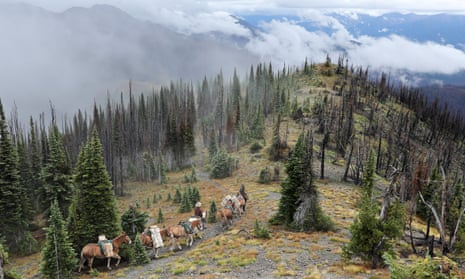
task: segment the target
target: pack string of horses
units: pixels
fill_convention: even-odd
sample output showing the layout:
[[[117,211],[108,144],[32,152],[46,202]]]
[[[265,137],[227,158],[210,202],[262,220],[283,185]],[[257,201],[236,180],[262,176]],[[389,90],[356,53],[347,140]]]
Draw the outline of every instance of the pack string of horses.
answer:
[[[178,250],[183,250],[179,239],[185,239],[186,247],[192,247],[195,236],[202,239],[202,231],[206,229],[206,225],[207,211],[201,209],[201,202],[196,202],[194,209],[194,215],[186,221],[182,221],[175,225],[164,228],[161,228],[156,225],[152,225],[146,228],[139,236],[142,244],[146,247],[153,250],[154,257],[158,259],[160,250],[164,245],[164,240],[169,239],[170,250],[172,253],[177,245]],[[111,240],[107,240],[104,235],[99,235],[97,243],[90,243],[85,245],[82,249],[80,255],[80,259],[78,272],[81,272],[86,260],[90,271],[93,267],[93,262],[95,258],[102,259],[107,259],[107,269],[111,271],[111,258],[117,259],[115,266],[119,265],[121,258],[118,253],[122,243],[131,244],[132,242],[129,236],[124,232]],[[244,185],[242,184],[237,194],[227,195],[223,198],[221,204],[222,208],[219,210],[219,214],[223,230],[228,229],[233,223],[233,218],[240,218],[245,211],[248,199],[248,195],[246,194]]]

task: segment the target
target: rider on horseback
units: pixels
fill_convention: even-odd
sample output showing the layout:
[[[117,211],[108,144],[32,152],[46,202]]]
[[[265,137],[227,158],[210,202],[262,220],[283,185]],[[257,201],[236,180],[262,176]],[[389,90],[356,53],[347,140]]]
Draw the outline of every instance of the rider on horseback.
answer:
[[[194,216],[199,217],[200,217],[202,224],[202,230],[206,229],[206,220],[205,215],[201,208],[201,203],[199,202],[198,201],[195,205],[194,212]]]

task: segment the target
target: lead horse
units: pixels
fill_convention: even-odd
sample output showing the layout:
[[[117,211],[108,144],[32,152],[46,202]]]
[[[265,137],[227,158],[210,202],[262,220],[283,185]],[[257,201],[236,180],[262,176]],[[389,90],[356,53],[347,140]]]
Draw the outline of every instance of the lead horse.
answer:
[[[113,249],[111,255],[105,255],[102,251],[101,247],[96,243],[90,243],[85,245],[82,249],[80,254],[81,260],[80,258],[79,268],[78,272],[80,272],[86,260],[87,260],[90,271],[92,268],[94,258],[104,259],[107,258],[107,266],[108,270],[111,270],[110,264],[112,258],[116,258],[117,262],[115,266],[119,265],[121,258],[118,254],[120,246],[124,243],[131,244],[131,240],[127,234],[124,232],[118,236],[111,241]]]

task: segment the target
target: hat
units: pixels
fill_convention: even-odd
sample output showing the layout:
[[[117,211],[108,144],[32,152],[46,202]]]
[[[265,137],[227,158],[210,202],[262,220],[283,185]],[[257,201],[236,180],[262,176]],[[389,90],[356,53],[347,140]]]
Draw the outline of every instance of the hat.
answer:
[[[199,202],[198,201],[195,205],[195,207],[201,207],[201,203]]]

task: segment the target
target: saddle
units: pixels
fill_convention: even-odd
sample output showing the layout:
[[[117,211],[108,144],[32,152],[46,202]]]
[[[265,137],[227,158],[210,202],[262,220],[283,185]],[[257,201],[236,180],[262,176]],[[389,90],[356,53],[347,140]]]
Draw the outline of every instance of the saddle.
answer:
[[[107,257],[109,257],[113,256],[113,245],[111,240],[110,240],[104,239],[106,240],[102,240],[98,241],[98,245],[101,251],[101,253]]]
[[[191,226],[188,222],[182,221],[178,223],[180,224],[179,225],[183,226],[184,229],[187,234],[193,234],[194,232]]]

